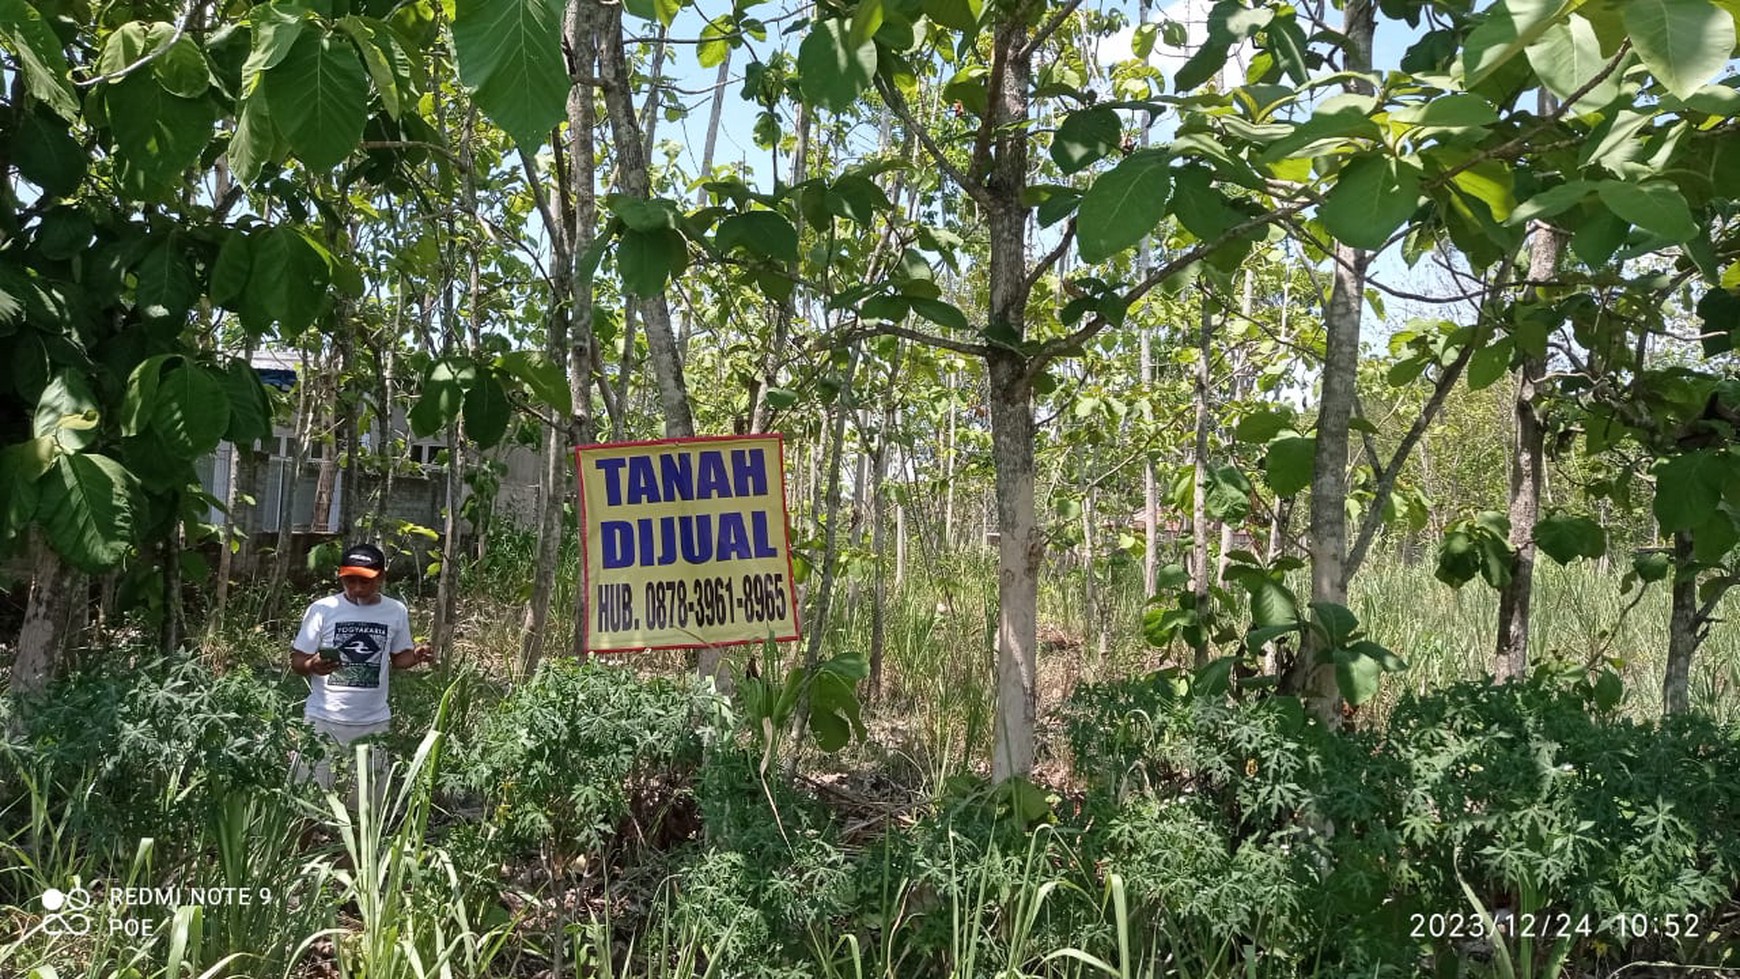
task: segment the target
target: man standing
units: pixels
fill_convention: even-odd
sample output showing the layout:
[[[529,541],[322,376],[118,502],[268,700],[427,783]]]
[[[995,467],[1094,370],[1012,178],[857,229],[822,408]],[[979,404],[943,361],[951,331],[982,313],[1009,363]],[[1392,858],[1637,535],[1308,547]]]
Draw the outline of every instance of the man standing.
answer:
[[[343,591],[312,603],[306,611],[290,655],[291,671],[312,681],[304,715],[316,731],[333,739],[344,750],[359,738],[389,730],[388,688],[391,668],[409,668],[434,660],[434,650],[429,644],[413,644],[406,605],[380,593],[387,565],[382,549],[367,543],[351,545],[344,551],[338,572]],[[333,777],[329,761],[322,760],[310,771],[298,763],[299,777],[311,777],[324,788],[332,788]],[[377,785],[381,769],[375,769]]]

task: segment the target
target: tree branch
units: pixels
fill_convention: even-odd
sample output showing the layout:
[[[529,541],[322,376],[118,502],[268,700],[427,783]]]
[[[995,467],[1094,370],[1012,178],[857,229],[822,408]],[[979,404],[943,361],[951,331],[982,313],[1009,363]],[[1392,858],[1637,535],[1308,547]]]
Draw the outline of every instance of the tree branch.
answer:
[[[1023,281],[1023,292],[1030,293],[1043,275],[1061,259],[1074,239],[1077,222],[1072,217],[1058,246],[1038,261]]]
[[[1023,48],[1019,56],[1024,58],[1032,56],[1038,49],[1081,5],[1082,0],[1069,0],[1033,37]]]
[[[956,167],[926,129],[917,123],[903,97],[895,87],[879,76],[876,81],[877,87],[885,102],[903,122],[909,132],[916,136],[937,165],[942,170],[976,202],[989,209],[995,202],[986,188]]]
[[[1199,243],[1154,270],[1124,297],[1132,304],[1168,278],[1220,247],[1254,229],[1286,219],[1309,205],[1310,200],[1300,200],[1275,209],[1235,225],[1213,240]],[[1064,337],[1044,343],[1033,354],[1023,375],[1031,380],[1052,361],[1090,339],[1110,323],[1103,314],[1099,314],[1081,327]]]
[[[890,335],[980,358],[988,356],[992,350],[988,345],[968,343],[889,323],[880,323],[872,325],[859,321],[857,328],[847,331],[847,342],[875,335]]]

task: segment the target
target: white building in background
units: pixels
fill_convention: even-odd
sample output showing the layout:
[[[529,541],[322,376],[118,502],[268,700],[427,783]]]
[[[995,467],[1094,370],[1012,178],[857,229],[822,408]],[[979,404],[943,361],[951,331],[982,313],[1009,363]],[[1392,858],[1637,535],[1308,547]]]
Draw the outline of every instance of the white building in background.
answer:
[[[373,496],[382,489],[383,477],[371,472],[352,474],[344,467],[345,448],[341,441],[336,447],[338,460],[329,507],[317,520],[314,508],[322,460],[310,453],[297,473],[292,473],[294,428],[275,424],[273,437],[258,449],[265,454],[255,491],[259,512],[253,527],[258,534],[277,534],[286,516],[293,532],[346,533],[339,520],[346,480],[357,479],[358,514],[373,510]],[[385,507],[385,517],[440,530],[446,493],[445,438],[414,438],[403,413],[395,410],[390,438],[405,438],[404,465],[393,476],[392,498]],[[505,466],[492,510],[497,518],[529,527],[537,507],[538,452],[516,445],[503,445],[487,452],[485,457]],[[239,471],[235,446],[226,440],[211,454],[194,465],[202,488],[217,500],[227,500],[232,476]],[[255,354],[252,363],[264,384],[286,394],[294,388],[300,364],[293,356],[275,351]],[[221,507],[208,507],[207,519],[216,525],[230,522]],[[379,434],[371,430],[360,434],[362,448],[374,450]],[[462,484],[462,501],[470,490]]]

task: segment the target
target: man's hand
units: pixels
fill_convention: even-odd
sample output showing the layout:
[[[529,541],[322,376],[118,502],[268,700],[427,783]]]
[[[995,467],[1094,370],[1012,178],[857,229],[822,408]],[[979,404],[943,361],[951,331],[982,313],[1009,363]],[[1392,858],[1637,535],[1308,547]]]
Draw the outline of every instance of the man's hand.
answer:
[[[435,651],[433,646],[427,643],[420,643],[415,646],[392,655],[392,665],[396,668],[405,669],[414,667],[418,665],[433,662],[435,658]]]
[[[306,676],[327,676],[339,669],[342,664],[338,659],[327,660],[316,654],[309,654],[298,651],[292,651],[292,671],[299,675]]]

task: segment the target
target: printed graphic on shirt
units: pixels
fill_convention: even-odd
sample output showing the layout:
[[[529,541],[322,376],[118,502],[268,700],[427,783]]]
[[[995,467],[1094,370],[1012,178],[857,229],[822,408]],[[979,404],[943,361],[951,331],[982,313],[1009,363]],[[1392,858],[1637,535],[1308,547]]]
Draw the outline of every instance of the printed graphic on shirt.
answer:
[[[327,677],[328,688],[377,688],[381,685],[382,661],[389,641],[390,627],[383,623],[360,621],[339,621],[334,624],[334,646],[339,650],[342,666]]]

